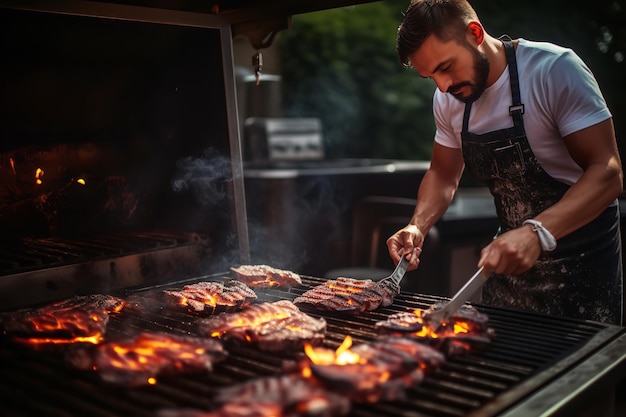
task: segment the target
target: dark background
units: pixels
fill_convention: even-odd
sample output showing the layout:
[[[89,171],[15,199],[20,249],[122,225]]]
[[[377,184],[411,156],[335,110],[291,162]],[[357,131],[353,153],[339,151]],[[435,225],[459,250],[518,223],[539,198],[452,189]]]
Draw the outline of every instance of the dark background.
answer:
[[[283,82],[285,115],[293,117],[320,117],[323,123],[326,150],[329,157],[373,157],[429,160],[434,130],[432,115],[432,96],[435,86],[431,81],[420,79],[413,70],[404,69],[395,55],[395,44],[397,27],[408,4],[408,0],[387,0],[380,2],[294,16],[292,27],[277,38]],[[522,2],[496,2],[485,0],[473,0],[473,5],[487,31],[495,37],[502,34],[540,41],[550,41],[575,50],[595,74],[614,117],[621,154],[625,156],[626,146],[620,138],[624,135],[626,110],[624,73],[626,44],[626,0],[612,0],[585,1],[579,0],[530,0]]]

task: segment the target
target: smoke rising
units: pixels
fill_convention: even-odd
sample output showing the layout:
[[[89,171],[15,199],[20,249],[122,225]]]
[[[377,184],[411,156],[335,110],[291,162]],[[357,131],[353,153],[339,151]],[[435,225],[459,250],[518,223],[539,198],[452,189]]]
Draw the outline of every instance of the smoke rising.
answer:
[[[203,207],[210,208],[215,206],[226,198],[227,194],[224,184],[228,181],[231,176],[231,165],[230,160],[213,149],[206,149],[202,157],[187,157],[179,159],[176,164],[177,171],[172,180],[172,190],[177,193],[184,192],[190,192],[198,204]]]

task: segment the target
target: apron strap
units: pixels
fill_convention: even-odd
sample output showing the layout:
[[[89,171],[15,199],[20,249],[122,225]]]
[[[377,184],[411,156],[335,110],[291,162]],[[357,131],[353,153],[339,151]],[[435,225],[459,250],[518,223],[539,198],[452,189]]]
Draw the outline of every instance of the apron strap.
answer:
[[[509,70],[510,85],[512,97],[512,105],[509,106],[509,115],[513,118],[514,126],[523,128],[523,121],[522,116],[524,113],[524,105],[521,101],[520,87],[518,73],[515,51],[511,38],[507,35],[503,35],[499,39],[504,44]],[[472,101],[471,103],[466,103],[463,118],[462,132],[469,132],[469,119],[472,105]]]
[[[505,49],[509,71],[510,82],[512,98],[512,104],[509,108],[509,114],[512,116],[515,126],[523,126],[522,116],[524,113],[524,105],[521,101],[520,88],[517,65],[515,54],[515,50],[511,38],[507,35],[503,35],[498,39],[503,42]]]

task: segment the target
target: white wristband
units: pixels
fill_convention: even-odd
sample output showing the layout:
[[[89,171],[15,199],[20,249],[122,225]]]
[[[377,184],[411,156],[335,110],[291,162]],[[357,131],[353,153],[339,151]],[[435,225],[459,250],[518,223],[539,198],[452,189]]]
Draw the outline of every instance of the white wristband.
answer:
[[[540,243],[542,250],[547,252],[552,251],[556,248],[557,242],[554,236],[545,228],[543,226],[541,222],[536,220],[528,219],[523,222],[524,226],[525,224],[531,225],[532,230],[537,233]]]

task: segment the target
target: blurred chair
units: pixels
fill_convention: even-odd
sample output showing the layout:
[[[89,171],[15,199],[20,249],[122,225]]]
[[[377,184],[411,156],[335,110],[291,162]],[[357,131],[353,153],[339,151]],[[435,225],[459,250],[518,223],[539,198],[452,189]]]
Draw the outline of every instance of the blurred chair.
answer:
[[[394,265],[388,253],[386,241],[391,235],[409,223],[415,207],[415,200],[407,198],[382,196],[367,196],[357,203],[353,210],[350,263],[347,267],[328,271],[324,276],[333,279],[339,276],[366,279],[375,279],[385,277],[393,271]],[[442,293],[438,283],[441,272],[441,261],[439,231],[435,225],[430,231],[424,242],[423,251],[420,257],[420,265],[418,269],[407,273],[402,282],[402,288],[408,291],[436,294]]]

